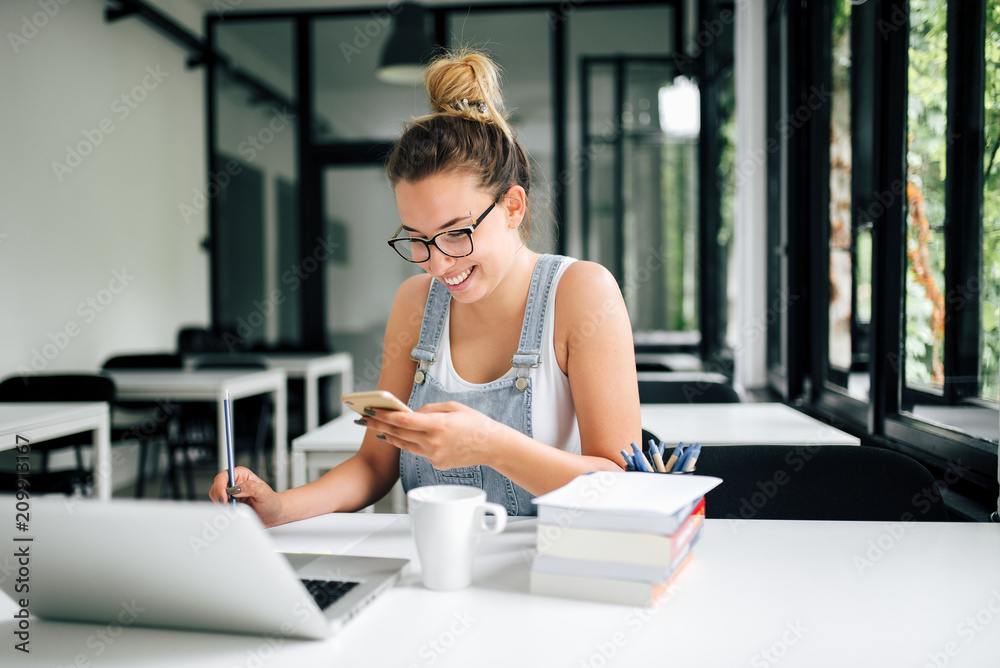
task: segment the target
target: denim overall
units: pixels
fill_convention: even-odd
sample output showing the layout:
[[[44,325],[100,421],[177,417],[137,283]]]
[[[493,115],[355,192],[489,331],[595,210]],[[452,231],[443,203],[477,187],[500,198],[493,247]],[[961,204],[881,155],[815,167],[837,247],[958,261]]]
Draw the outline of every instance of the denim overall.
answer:
[[[451,295],[443,283],[433,279],[425,309],[418,343],[411,353],[411,358],[419,364],[408,404],[413,410],[430,403],[455,401],[474,409],[497,421],[531,437],[532,393],[530,369],[539,366],[546,310],[552,285],[557,270],[565,257],[544,254],[537,262],[532,276],[518,349],[511,362],[512,369],[499,379],[476,388],[458,392],[449,392],[432,374],[437,350],[451,299]],[[404,490],[427,485],[454,484],[478,487],[486,491],[488,501],[504,505],[509,515],[536,515],[531,494],[492,468],[481,465],[443,470],[435,469],[426,458],[401,450],[400,474]]]

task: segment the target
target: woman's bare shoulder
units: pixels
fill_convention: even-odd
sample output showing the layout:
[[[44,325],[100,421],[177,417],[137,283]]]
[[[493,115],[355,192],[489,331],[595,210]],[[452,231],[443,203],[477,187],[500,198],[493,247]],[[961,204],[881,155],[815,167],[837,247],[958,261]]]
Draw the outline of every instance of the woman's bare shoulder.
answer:
[[[610,306],[617,306],[622,300],[620,289],[611,272],[602,265],[594,262],[581,260],[571,263],[564,273],[557,288],[557,313],[574,320],[600,310],[605,310]]]

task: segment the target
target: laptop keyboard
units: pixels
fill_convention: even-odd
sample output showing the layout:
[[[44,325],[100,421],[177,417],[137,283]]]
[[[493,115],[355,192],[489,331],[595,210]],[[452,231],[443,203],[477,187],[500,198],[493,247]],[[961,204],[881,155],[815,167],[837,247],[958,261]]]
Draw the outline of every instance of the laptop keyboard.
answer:
[[[324,610],[345,595],[356,586],[359,582],[354,582],[330,580],[318,580],[304,579],[301,580],[322,611]]]

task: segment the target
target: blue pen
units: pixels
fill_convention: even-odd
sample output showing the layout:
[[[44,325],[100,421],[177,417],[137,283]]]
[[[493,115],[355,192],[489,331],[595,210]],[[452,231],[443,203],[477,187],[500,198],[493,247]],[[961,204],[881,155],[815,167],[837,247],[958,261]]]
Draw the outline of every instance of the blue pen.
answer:
[[[224,399],[223,403],[224,411],[225,433],[225,441],[227,456],[228,478],[228,484],[229,488],[235,487],[234,453],[233,440],[233,431],[231,401],[228,388],[224,394]],[[238,502],[236,498],[230,496],[229,501],[231,505],[236,505]]]
[[[664,444],[661,442],[658,446],[652,438],[648,442],[650,455],[655,469],[657,472],[664,473],[666,470],[662,457]]]
[[[700,450],[700,444],[691,444],[686,448],[684,453],[675,466],[672,472],[682,472],[689,471],[689,465],[693,467],[692,458],[696,459]]]
[[[633,462],[631,454],[624,449],[623,448],[620,452],[624,459],[626,464],[626,470],[633,470]]]
[[[689,472],[694,470],[696,463],[701,451],[702,446],[699,442],[689,449],[684,458],[684,465],[681,470],[685,472]]]
[[[670,469],[670,473],[678,472],[683,470],[683,466],[688,454],[693,446],[693,444],[689,444],[681,448],[681,452],[678,456],[678,458],[675,463]]]
[[[665,467],[667,472],[672,472],[676,463],[682,455],[684,448],[684,444],[680,443],[673,451],[671,455],[665,463]]]
[[[633,460],[637,463],[639,471],[652,472],[652,468],[646,459],[640,447],[635,442],[631,442],[631,446],[633,450]]]

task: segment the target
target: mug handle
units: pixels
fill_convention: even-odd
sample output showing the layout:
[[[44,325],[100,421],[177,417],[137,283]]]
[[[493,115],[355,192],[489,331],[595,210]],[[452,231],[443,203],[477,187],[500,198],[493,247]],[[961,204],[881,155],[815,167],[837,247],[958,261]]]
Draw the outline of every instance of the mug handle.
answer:
[[[481,505],[479,509],[482,513],[479,527],[480,533],[487,535],[493,535],[501,533],[505,528],[507,521],[507,512],[504,506],[496,503],[488,502]],[[486,522],[486,513],[492,514],[496,520],[491,528]]]

